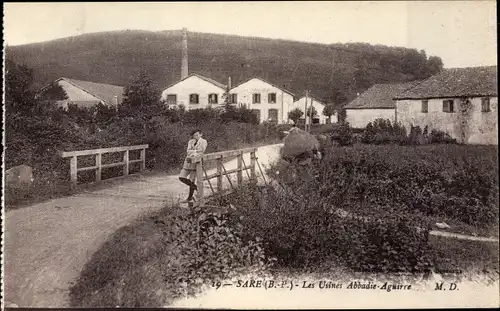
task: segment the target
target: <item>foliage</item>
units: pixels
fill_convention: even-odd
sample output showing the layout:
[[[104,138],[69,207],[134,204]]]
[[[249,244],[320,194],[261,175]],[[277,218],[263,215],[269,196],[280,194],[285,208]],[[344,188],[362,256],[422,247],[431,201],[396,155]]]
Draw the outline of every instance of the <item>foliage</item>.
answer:
[[[448,134],[442,131],[438,131],[440,130],[433,129],[430,134],[431,143],[439,144],[443,143],[447,144],[452,143],[450,144],[455,144],[457,143],[456,139],[454,139]]]
[[[304,114],[304,113],[300,108],[296,108],[292,110],[288,113],[288,118],[294,122],[296,125],[298,121]]]
[[[327,117],[328,117],[330,121],[331,123],[331,116],[335,114],[336,113],[336,109],[334,105],[332,104],[327,104],[323,109],[322,114]]]
[[[314,106],[309,106],[307,109],[307,114],[308,118],[310,116],[313,118],[319,115],[318,114],[318,113]]]
[[[165,242],[178,251],[182,257],[171,259],[182,261],[184,268],[181,277],[189,286],[210,281],[222,280],[232,274],[242,272],[244,268],[255,267],[264,268],[270,264],[264,253],[262,239],[258,238],[254,239],[248,237],[244,232],[239,217],[227,212],[217,212],[197,211],[188,215],[179,215],[161,228]]]
[[[361,136],[361,142],[368,144],[386,144],[388,143],[405,144],[407,139],[406,130],[403,125],[399,122],[392,122],[388,119],[383,119],[380,118],[373,121],[375,122],[369,122]]]
[[[267,254],[278,259],[277,263],[283,266],[318,270],[326,259],[356,271],[427,271],[442,259],[434,257],[428,242],[428,232],[431,221],[461,222],[482,227],[495,227],[498,221],[498,166],[495,149],[483,146],[431,145],[418,148],[410,146],[388,145],[382,146],[358,145],[354,147],[332,149],[321,162],[312,168],[317,176],[316,180],[309,183],[293,178],[296,167],[282,163],[271,167],[267,173],[279,183],[257,189],[243,188],[233,195],[231,202],[244,216],[243,221],[247,231],[264,238]]]
[[[348,122],[342,122],[337,128],[336,134],[334,132],[333,136],[340,146],[349,146],[353,144],[354,142],[353,132]]]
[[[31,165],[34,171],[34,180],[33,191],[26,199],[60,194],[69,192],[69,160],[60,158],[59,152],[82,149],[90,149],[129,145],[149,144],[146,154],[146,165],[147,169],[167,170],[179,166],[185,155],[185,148],[190,132],[196,128],[201,128],[209,142],[208,152],[232,149],[259,142],[274,142],[279,139],[279,134],[274,124],[259,124],[246,108],[237,108],[230,119],[222,120],[220,111],[214,109],[186,110],[182,107],[168,108],[159,101],[159,93],[146,75],[140,74],[126,89],[125,99],[119,110],[101,104],[93,107],[80,107],[70,104],[67,109],[58,108],[37,99],[32,91],[32,71],[28,68],[8,61],[6,75],[6,169],[22,164]],[[6,201],[9,206],[16,203],[21,198],[9,194]],[[118,176],[111,170],[103,170],[103,179]],[[85,182],[95,177],[80,173],[81,181]]]
[[[438,72],[444,66],[437,56],[427,57],[424,52],[413,49],[359,43],[315,44],[282,40],[276,40],[189,32],[189,45],[190,51],[198,51],[189,55],[191,68],[200,74],[218,81],[227,81],[228,76],[233,77],[234,86],[254,76],[259,76],[299,94],[312,89],[317,98],[340,106],[353,99],[356,95],[375,83],[405,82],[425,78]],[[182,32],[119,31],[106,33],[92,34],[55,40],[42,45],[36,44],[7,47],[6,55],[15,60],[25,59],[27,65],[35,69],[37,85],[42,86],[59,77],[66,76],[84,80],[121,85],[128,85],[128,77],[135,76],[139,69],[143,69],[151,75],[152,79],[162,86],[172,84],[179,79],[178,70],[164,70],[168,68],[179,68],[180,49],[176,48],[168,49],[164,47],[178,47],[182,39]],[[90,68],[88,64],[100,64]]]
[[[161,114],[166,108],[160,99],[161,95],[160,91],[153,82],[152,78],[145,72],[141,71],[132,81],[132,82],[124,88],[123,100],[118,109],[120,115],[124,117],[131,117],[131,116],[149,119],[153,116]]]

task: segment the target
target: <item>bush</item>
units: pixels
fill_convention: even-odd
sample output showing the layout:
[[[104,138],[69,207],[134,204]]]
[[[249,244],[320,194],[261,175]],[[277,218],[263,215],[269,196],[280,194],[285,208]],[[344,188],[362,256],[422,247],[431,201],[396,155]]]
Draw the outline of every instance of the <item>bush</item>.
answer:
[[[392,143],[397,144],[404,144],[406,140],[406,130],[403,125],[399,122],[395,122],[391,123],[391,121],[387,119],[383,119],[380,118],[373,121],[375,122],[369,122],[363,132],[360,139],[362,143],[369,144],[388,144]]]
[[[457,140],[452,138],[448,133],[439,130],[433,129],[430,134],[430,139],[431,143],[436,144],[441,144],[443,143],[448,144],[457,144]]]
[[[332,134],[332,139],[336,141],[341,146],[351,146],[354,142],[353,131],[348,122],[344,122],[339,124],[339,125]]]
[[[266,254],[277,258],[277,264],[282,267],[299,268],[314,270],[333,263],[357,271],[427,271],[430,266],[427,242],[427,230],[417,231],[417,225],[409,220],[416,218],[403,213],[388,213],[382,217],[385,221],[359,219],[352,217],[340,217],[335,211],[333,203],[326,201],[316,192],[311,193],[312,187],[303,187],[307,189],[292,188],[297,194],[268,187],[263,195],[256,195],[261,193],[240,189],[232,198],[234,204],[238,204],[246,231],[264,237]],[[415,250],[408,253],[408,249]]]
[[[280,183],[275,186],[267,186],[259,191],[242,188],[233,196],[231,201],[244,216],[243,223],[247,231],[265,238],[266,254],[277,257],[279,265],[317,268],[328,259],[356,271],[428,271],[432,264],[427,238],[431,222],[443,221],[466,224],[483,228],[493,228],[497,225],[499,216],[498,201],[498,167],[495,148],[480,146],[433,145],[418,148],[397,145],[385,146],[358,145],[350,148],[336,148],[334,152],[327,152],[326,157],[314,169],[318,176],[315,181],[303,184],[299,178],[293,178],[295,167],[281,163],[269,169],[269,176]]]
[[[169,276],[180,282],[192,286],[219,280],[241,272],[245,269],[251,268],[259,270],[270,266],[273,262],[265,256],[262,240],[258,237],[254,239],[245,234],[238,215],[225,211],[213,212],[197,210],[189,214],[180,214],[168,219],[168,223],[161,226],[164,243],[175,249],[176,257],[170,259],[174,262],[183,263],[179,274]]]

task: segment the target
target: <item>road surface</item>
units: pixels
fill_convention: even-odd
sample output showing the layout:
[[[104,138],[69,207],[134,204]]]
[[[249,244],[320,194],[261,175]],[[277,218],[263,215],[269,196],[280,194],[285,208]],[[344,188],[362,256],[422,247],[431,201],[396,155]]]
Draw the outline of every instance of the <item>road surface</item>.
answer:
[[[72,196],[61,198],[6,212],[6,224],[4,254],[5,296],[6,306],[15,305],[22,307],[69,307],[68,293],[71,282],[75,281],[87,261],[115,231],[140,217],[172,204],[180,197],[184,198],[187,193],[187,187],[178,181],[177,176],[159,175],[154,176],[138,175],[108,188],[80,193]],[[261,165],[266,165],[277,159],[281,144],[258,147],[257,157]],[[225,164],[226,169],[236,168],[236,159]],[[205,181],[205,194],[210,194],[210,189]],[[249,154],[244,161],[249,165]],[[215,173],[213,169],[206,174]]]

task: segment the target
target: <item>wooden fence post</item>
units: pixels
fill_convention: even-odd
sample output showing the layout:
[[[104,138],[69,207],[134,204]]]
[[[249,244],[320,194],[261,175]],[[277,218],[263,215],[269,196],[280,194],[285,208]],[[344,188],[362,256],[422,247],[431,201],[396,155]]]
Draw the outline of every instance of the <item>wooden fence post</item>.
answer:
[[[196,169],[197,189],[197,193],[199,197],[200,200],[203,199],[204,195],[204,191],[203,174],[202,160],[200,157],[200,161],[196,163]]]
[[[237,170],[238,168],[237,175],[237,185],[240,186],[242,185],[243,179],[243,172],[242,168],[243,168],[242,162],[243,153],[240,153],[237,157]]]
[[[144,148],[142,148],[140,153],[141,159],[142,160],[140,165],[140,170],[141,172],[145,170],[145,165],[146,155],[145,151],[147,150]]]
[[[123,159],[124,164],[123,171],[123,175],[125,175],[125,176],[129,174],[129,150],[127,150],[124,152]],[[142,154],[141,155],[142,157]]]
[[[101,181],[101,177],[102,169],[101,165],[102,159],[102,155],[101,153],[97,153],[96,156],[96,167],[97,165],[95,180],[96,178],[96,182]]]
[[[222,191],[222,182],[223,178],[222,171],[222,161],[223,157],[221,156],[216,160],[217,170],[217,190],[218,192]]]
[[[250,154],[251,159],[250,163],[251,173],[251,179],[252,181],[256,181],[256,174],[255,170],[256,162],[256,150],[254,149]]]
[[[73,186],[76,186],[77,184],[77,156],[75,155],[76,156],[72,156],[70,162],[70,172],[71,182]]]

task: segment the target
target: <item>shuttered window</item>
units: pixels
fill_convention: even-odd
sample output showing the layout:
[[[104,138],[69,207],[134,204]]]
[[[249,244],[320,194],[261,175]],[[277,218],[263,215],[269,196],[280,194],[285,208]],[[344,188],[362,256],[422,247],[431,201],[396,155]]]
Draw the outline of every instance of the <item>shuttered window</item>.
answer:
[[[261,103],[261,95],[260,93],[256,93],[252,95],[253,99],[253,103]]]
[[[454,101],[452,100],[443,100],[443,112],[451,113],[454,112]]]
[[[428,113],[428,102],[427,100],[423,100],[422,102],[421,111],[423,113]]]
[[[199,95],[197,94],[190,94],[189,99],[190,97],[190,104],[198,104],[199,102]]]
[[[269,93],[268,96],[268,103],[274,103],[272,104],[276,103],[276,93]]]
[[[217,104],[218,102],[218,94],[212,93],[213,94],[209,94],[209,104]]]
[[[481,101],[481,111],[484,112],[489,112],[491,111],[490,102],[490,98],[482,98]]]

